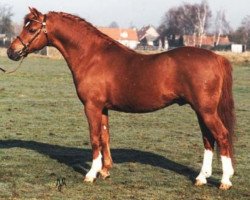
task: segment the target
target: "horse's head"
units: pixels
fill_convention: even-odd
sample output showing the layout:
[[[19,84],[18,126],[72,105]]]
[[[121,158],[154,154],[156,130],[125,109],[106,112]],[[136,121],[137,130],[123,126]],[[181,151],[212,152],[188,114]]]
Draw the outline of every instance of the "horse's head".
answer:
[[[46,27],[46,15],[44,15],[36,9],[34,8],[29,8],[30,12],[30,13],[25,16],[23,29],[19,36],[13,41],[7,51],[8,57],[13,60],[17,61],[21,58],[27,56],[28,54],[41,49],[48,44],[48,37]]]

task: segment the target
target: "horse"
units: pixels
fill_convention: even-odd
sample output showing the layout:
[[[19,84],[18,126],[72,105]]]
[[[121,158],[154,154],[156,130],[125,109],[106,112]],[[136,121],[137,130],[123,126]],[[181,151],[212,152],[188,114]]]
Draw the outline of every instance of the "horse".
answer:
[[[25,16],[23,29],[7,50],[7,54],[10,59],[17,61],[31,53],[46,46],[53,46],[61,52],[72,74],[77,94],[84,107],[85,114],[88,121],[92,151],[92,164],[83,181],[92,182],[100,175],[103,179],[109,178],[113,163],[110,148],[109,121],[108,111],[111,110],[130,113],[143,113],[156,111],[176,103],[180,105],[189,104],[196,114],[201,129],[204,146],[204,154],[201,170],[195,180],[195,186],[205,185],[212,172],[212,161],[216,142],[221,159],[223,173],[219,188],[223,190],[231,189],[232,183],[230,179],[234,173],[234,152],[233,144],[235,120],[235,112],[232,91],[232,68],[230,63],[227,59],[208,50],[192,47],[181,47],[168,51],[155,54],[141,54],[122,45],[109,37],[85,20],[77,16],[62,12],[50,12],[43,14],[35,8],[29,8],[30,12]]]

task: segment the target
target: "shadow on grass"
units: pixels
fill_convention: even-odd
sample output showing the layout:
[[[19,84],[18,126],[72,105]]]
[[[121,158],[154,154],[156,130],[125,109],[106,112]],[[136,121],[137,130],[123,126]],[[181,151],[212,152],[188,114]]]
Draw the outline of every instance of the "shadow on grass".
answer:
[[[46,155],[53,159],[57,160],[58,162],[63,163],[70,167],[72,167],[75,171],[85,175],[87,171],[90,167],[88,163],[92,160],[91,156],[92,154],[90,149],[86,149],[67,147],[56,145],[48,144],[40,142],[33,141],[17,140],[0,140],[0,149],[5,149],[17,147],[22,148],[33,150],[44,155]],[[162,156],[154,153],[137,150],[131,149],[112,149],[111,151],[113,160],[115,163],[136,162],[143,164],[147,164],[153,166],[160,167],[164,169],[169,170],[186,177],[193,182],[195,181],[195,177],[199,174],[195,170],[181,164],[177,163]],[[218,186],[218,181],[212,178],[213,179],[209,179],[209,184],[214,186]]]

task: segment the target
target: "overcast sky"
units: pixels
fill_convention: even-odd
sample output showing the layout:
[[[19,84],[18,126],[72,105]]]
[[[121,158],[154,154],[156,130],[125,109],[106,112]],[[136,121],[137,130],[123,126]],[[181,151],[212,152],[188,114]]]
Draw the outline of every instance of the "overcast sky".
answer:
[[[28,6],[35,7],[42,12],[55,11],[62,11],[76,14],[97,26],[108,26],[112,21],[116,21],[120,27],[128,27],[133,25],[139,28],[145,25],[151,24],[157,27],[159,25],[164,14],[169,8],[180,5],[184,2],[192,3],[197,2],[201,2],[201,0],[0,0],[0,4],[6,4],[11,6],[14,13],[13,21],[20,23],[22,22],[24,15],[28,13]],[[250,0],[208,0],[209,4],[214,16],[216,15],[216,11],[222,9],[226,10],[226,16],[232,27],[237,28],[245,16],[250,15]]]

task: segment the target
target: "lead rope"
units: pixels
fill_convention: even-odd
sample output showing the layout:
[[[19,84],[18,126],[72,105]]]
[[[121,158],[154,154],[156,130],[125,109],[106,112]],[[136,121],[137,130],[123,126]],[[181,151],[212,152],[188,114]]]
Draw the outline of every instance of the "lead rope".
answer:
[[[6,70],[0,67],[0,70],[6,74],[10,74],[16,72],[17,70],[18,69],[19,69],[24,59],[24,57],[22,57],[21,60],[16,68],[10,71],[6,71]]]
[[[5,73],[6,71],[6,70],[0,67],[0,70]]]

